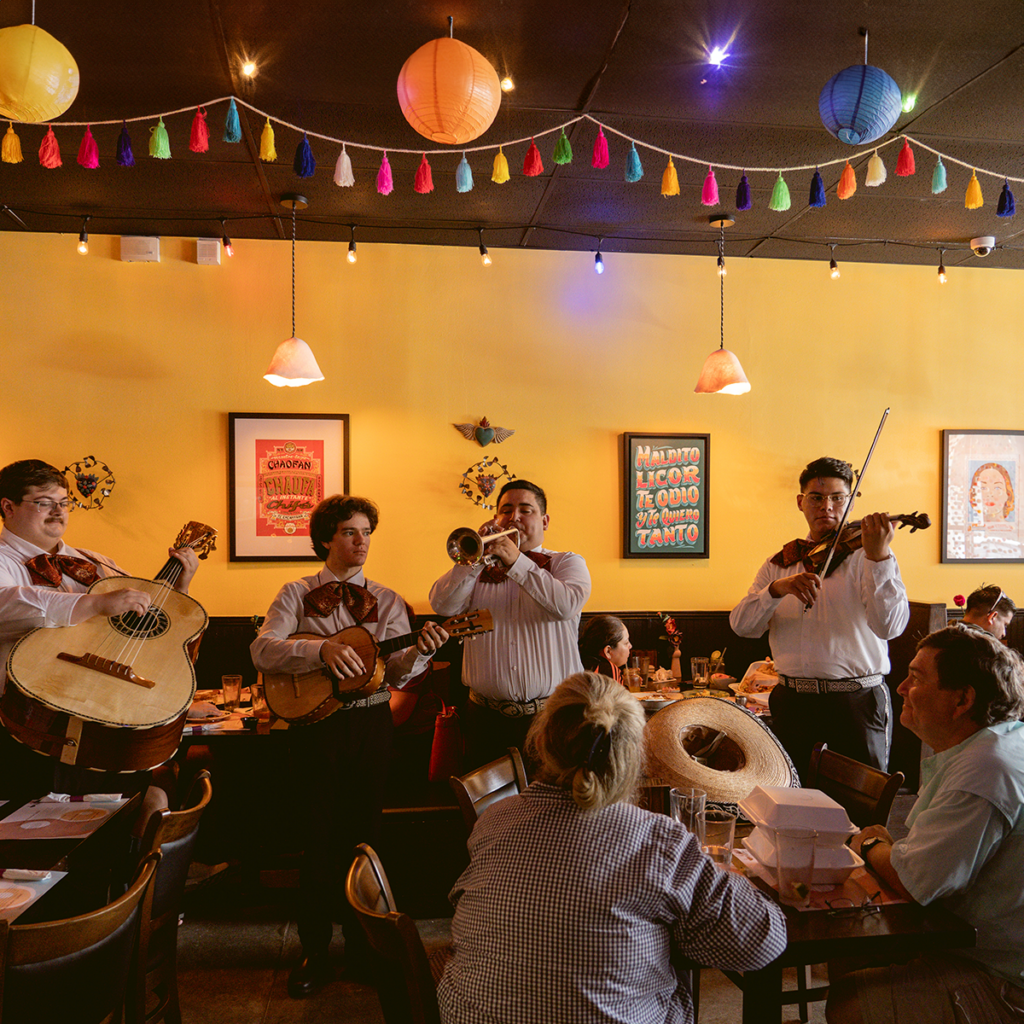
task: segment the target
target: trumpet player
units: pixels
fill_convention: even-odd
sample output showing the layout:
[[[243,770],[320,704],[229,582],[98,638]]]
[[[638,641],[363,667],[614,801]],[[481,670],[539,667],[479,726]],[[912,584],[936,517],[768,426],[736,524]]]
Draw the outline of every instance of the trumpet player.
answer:
[[[580,614],[591,592],[591,579],[584,558],[576,553],[547,550],[542,543],[550,522],[544,490],[528,480],[517,479],[507,482],[499,493],[492,533],[514,528],[516,533],[483,539],[486,556],[469,565],[457,564],[431,587],[430,604],[436,613],[448,616],[480,607],[491,610],[495,629],[464,646],[462,677],[471,694],[463,715],[469,769],[504,755],[510,745],[522,750],[530,723],[560,681],[582,669],[577,643]]]

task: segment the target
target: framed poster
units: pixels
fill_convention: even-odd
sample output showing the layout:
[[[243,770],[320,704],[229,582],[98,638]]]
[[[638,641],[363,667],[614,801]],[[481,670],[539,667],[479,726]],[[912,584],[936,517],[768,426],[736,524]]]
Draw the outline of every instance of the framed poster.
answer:
[[[347,414],[283,414],[229,413],[229,481],[230,561],[318,561],[309,539],[309,517],[314,507],[327,495],[349,492],[349,418]]]
[[[1015,562],[1024,560],[1024,536],[1020,511],[1016,506],[1024,463],[1024,431],[964,430],[943,430],[943,491],[942,562]]]
[[[623,558],[665,557],[686,558],[709,558],[707,507],[710,434],[623,434],[624,516]]]

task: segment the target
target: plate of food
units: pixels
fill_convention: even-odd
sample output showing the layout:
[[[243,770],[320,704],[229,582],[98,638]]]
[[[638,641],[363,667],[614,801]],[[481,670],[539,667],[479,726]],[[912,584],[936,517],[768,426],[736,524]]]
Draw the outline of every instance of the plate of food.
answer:
[[[743,682],[734,682],[729,684],[729,688],[735,694],[741,694],[746,697],[749,703],[757,704],[767,708],[770,694],[770,690],[766,691],[745,690]]]
[[[677,700],[681,698],[681,694],[671,695],[658,691],[649,691],[635,694],[645,711],[651,712],[660,710]]]

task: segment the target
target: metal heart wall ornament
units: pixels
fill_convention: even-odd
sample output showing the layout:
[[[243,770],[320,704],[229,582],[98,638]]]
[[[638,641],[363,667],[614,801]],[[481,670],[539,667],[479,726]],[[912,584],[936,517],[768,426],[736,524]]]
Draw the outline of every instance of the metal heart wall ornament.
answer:
[[[69,497],[75,507],[85,510],[102,508],[105,498],[109,497],[116,482],[112,472],[109,467],[92,456],[88,456],[79,461],[71,463],[63,469],[63,473],[71,478],[78,493],[84,501],[79,499],[73,492],[69,492]]]
[[[495,457],[477,463],[469,467],[463,475],[459,488],[460,492],[477,506],[486,509],[493,509],[494,505],[487,500],[502,481],[515,479],[515,475]]]
[[[485,415],[477,426],[473,423],[453,424],[453,426],[469,440],[475,440],[482,448],[491,443],[501,443],[514,434],[516,430],[492,426]]]

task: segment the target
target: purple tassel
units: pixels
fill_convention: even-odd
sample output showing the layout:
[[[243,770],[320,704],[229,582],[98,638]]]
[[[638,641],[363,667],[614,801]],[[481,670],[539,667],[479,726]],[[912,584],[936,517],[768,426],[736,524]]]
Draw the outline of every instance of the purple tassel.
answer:
[[[810,188],[809,206],[813,208],[821,208],[826,206],[826,196],[822,178],[819,170],[816,169]]]
[[[1008,179],[1006,179],[998,202],[997,211],[997,216],[1002,217],[1013,217],[1015,214],[1015,199],[1013,194],[1008,185]]]
[[[127,128],[126,121],[123,121],[122,129],[118,140],[116,161],[119,166],[128,167],[134,167],[135,163],[131,145],[131,141]]]
[[[744,173],[737,187],[736,200],[736,207],[737,211],[746,211],[752,209],[752,204],[751,193],[747,175]]]
[[[311,151],[306,133],[305,132],[297,148],[293,165],[294,172],[298,177],[305,178],[313,177],[316,167],[316,163]]]

